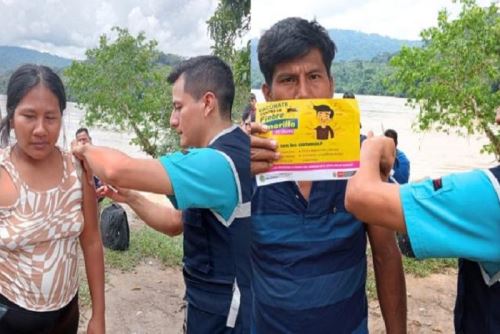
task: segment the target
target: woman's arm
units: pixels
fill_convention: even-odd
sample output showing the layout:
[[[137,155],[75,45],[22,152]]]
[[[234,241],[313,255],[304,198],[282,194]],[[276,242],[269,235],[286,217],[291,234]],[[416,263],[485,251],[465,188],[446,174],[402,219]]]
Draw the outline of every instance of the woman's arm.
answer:
[[[105,334],[105,307],[104,284],[104,266],[103,249],[98,222],[97,209],[97,201],[94,187],[89,182],[83,181],[83,206],[84,226],[82,234],[80,236],[80,242],[83,252],[87,277],[92,303],[92,316],[88,324],[87,333],[99,333]],[[83,180],[87,180],[86,172],[84,172]]]

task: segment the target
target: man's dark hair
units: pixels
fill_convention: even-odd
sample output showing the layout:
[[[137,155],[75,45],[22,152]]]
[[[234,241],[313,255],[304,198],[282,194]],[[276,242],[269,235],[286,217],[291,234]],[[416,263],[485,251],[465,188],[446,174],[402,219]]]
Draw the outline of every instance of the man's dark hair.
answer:
[[[334,43],[330,38],[326,29],[314,20],[310,21],[301,18],[291,17],[282,20],[273,25],[270,29],[265,32],[260,39],[258,46],[258,57],[260,68],[268,85],[271,85],[274,71],[276,66],[281,63],[306,55],[311,49],[315,48],[319,49],[324,64],[329,77],[331,77],[330,68],[336,52],[336,47]]]
[[[346,92],[343,94],[343,98],[346,99],[355,99],[355,95],[351,92]]]
[[[398,144],[398,135],[396,131],[392,129],[387,129],[384,133],[385,136],[393,139],[395,143],[395,146],[399,145]]]
[[[181,75],[184,75],[185,85],[184,90],[191,95],[194,99],[199,100],[207,92],[212,92],[217,98],[220,110],[221,116],[231,119],[231,111],[234,99],[235,90],[232,72],[229,66],[219,58],[215,56],[204,55],[206,56],[199,56],[188,59],[182,62],[175,67],[169,75],[167,79],[170,84],[174,84],[178,80]]]
[[[75,137],[79,134],[83,132],[85,132],[90,139],[90,135],[88,129],[84,127],[77,129],[75,133]]]

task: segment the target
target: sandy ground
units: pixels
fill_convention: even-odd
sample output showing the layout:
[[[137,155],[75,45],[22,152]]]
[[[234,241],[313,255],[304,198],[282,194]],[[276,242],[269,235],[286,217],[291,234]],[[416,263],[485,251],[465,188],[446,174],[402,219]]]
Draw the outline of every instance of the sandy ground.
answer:
[[[108,270],[108,282],[106,290],[106,309],[107,333],[126,333],[143,334],[156,333],[175,334],[182,333],[182,325],[184,317],[183,300],[184,285],[180,268],[165,268],[155,260],[137,266],[134,272],[122,273],[116,270]],[[453,332],[452,316],[456,285],[456,274],[453,270],[446,274],[437,274],[422,278],[407,276],[408,310],[408,333],[449,333]],[[383,321],[377,301],[371,301],[369,307],[369,327],[371,333],[385,333]],[[88,309],[81,316],[82,334],[90,314]]]
[[[184,317],[184,309],[183,305],[184,285],[181,268],[164,266],[156,260],[147,259],[131,272],[121,272],[120,270],[106,268],[106,317],[107,333],[140,334],[181,334]],[[456,270],[450,270],[445,274],[436,274],[421,278],[406,275],[408,311],[408,333],[453,333],[453,311],[456,289]],[[386,333],[378,302],[374,300],[369,303],[369,325],[370,333]],[[86,325],[90,316],[89,308],[83,308],[81,312],[80,327],[79,333],[85,333]],[[129,211],[129,222],[132,230],[141,227],[143,223],[139,221],[133,212]],[[160,200],[165,198],[159,196],[151,198]]]
[[[446,274],[434,274],[424,278],[418,278],[406,275],[408,314],[408,319],[407,323],[408,333],[453,333],[453,311],[456,293],[456,270],[451,270]],[[377,300],[369,303],[369,327],[370,333],[385,333],[384,325]]]

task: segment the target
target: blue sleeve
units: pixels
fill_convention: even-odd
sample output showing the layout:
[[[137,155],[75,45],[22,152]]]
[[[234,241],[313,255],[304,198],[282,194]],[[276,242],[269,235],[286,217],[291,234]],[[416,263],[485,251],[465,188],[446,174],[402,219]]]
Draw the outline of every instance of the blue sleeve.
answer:
[[[231,217],[239,202],[239,195],[237,183],[237,177],[233,171],[232,164],[227,156],[216,150],[208,148],[202,148],[200,149],[191,149],[187,152],[177,152],[170,155],[164,156],[159,159],[169,176],[172,186],[177,204],[177,208],[182,210],[190,208],[199,208],[210,209],[222,217],[226,221]]]
[[[400,189],[400,193],[405,221],[410,241],[415,255],[420,258],[437,257],[463,257],[478,262],[500,264],[500,198],[495,189],[493,177],[489,177],[488,172],[476,170],[471,172],[454,174],[435,180],[426,180],[422,182],[403,185]]]

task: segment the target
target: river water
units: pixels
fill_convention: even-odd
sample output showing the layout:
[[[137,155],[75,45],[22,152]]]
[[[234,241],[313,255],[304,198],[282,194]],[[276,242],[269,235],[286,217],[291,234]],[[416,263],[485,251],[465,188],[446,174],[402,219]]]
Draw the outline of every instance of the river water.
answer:
[[[472,136],[462,137],[452,133],[448,135],[434,131],[418,132],[412,126],[419,111],[406,106],[406,99],[392,97],[366,96],[357,96],[361,111],[362,132],[366,133],[370,129],[378,136],[386,129],[391,128],[396,130],[399,135],[399,148],[407,155],[411,162],[411,180],[417,180],[429,176],[433,177],[456,171],[460,171],[475,168],[486,168],[496,165],[494,155],[480,154],[481,147],[488,142],[485,136]],[[122,150],[135,157],[142,157],[147,156],[137,147],[129,144],[131,133],[89,128],[95,145],[108,146]],[[67,147],[73,138],[76,130],[82,126],[83,111],[77,108],[74,103],[68,103],[68,107],[65,113],[63,132],[60,139],[60,145]],[[3,115],[5,115],[5,96],[0,96],[0,105]],[[258,101],[263,101],[262,94],[257,90],[253,90],[257,97]]]

